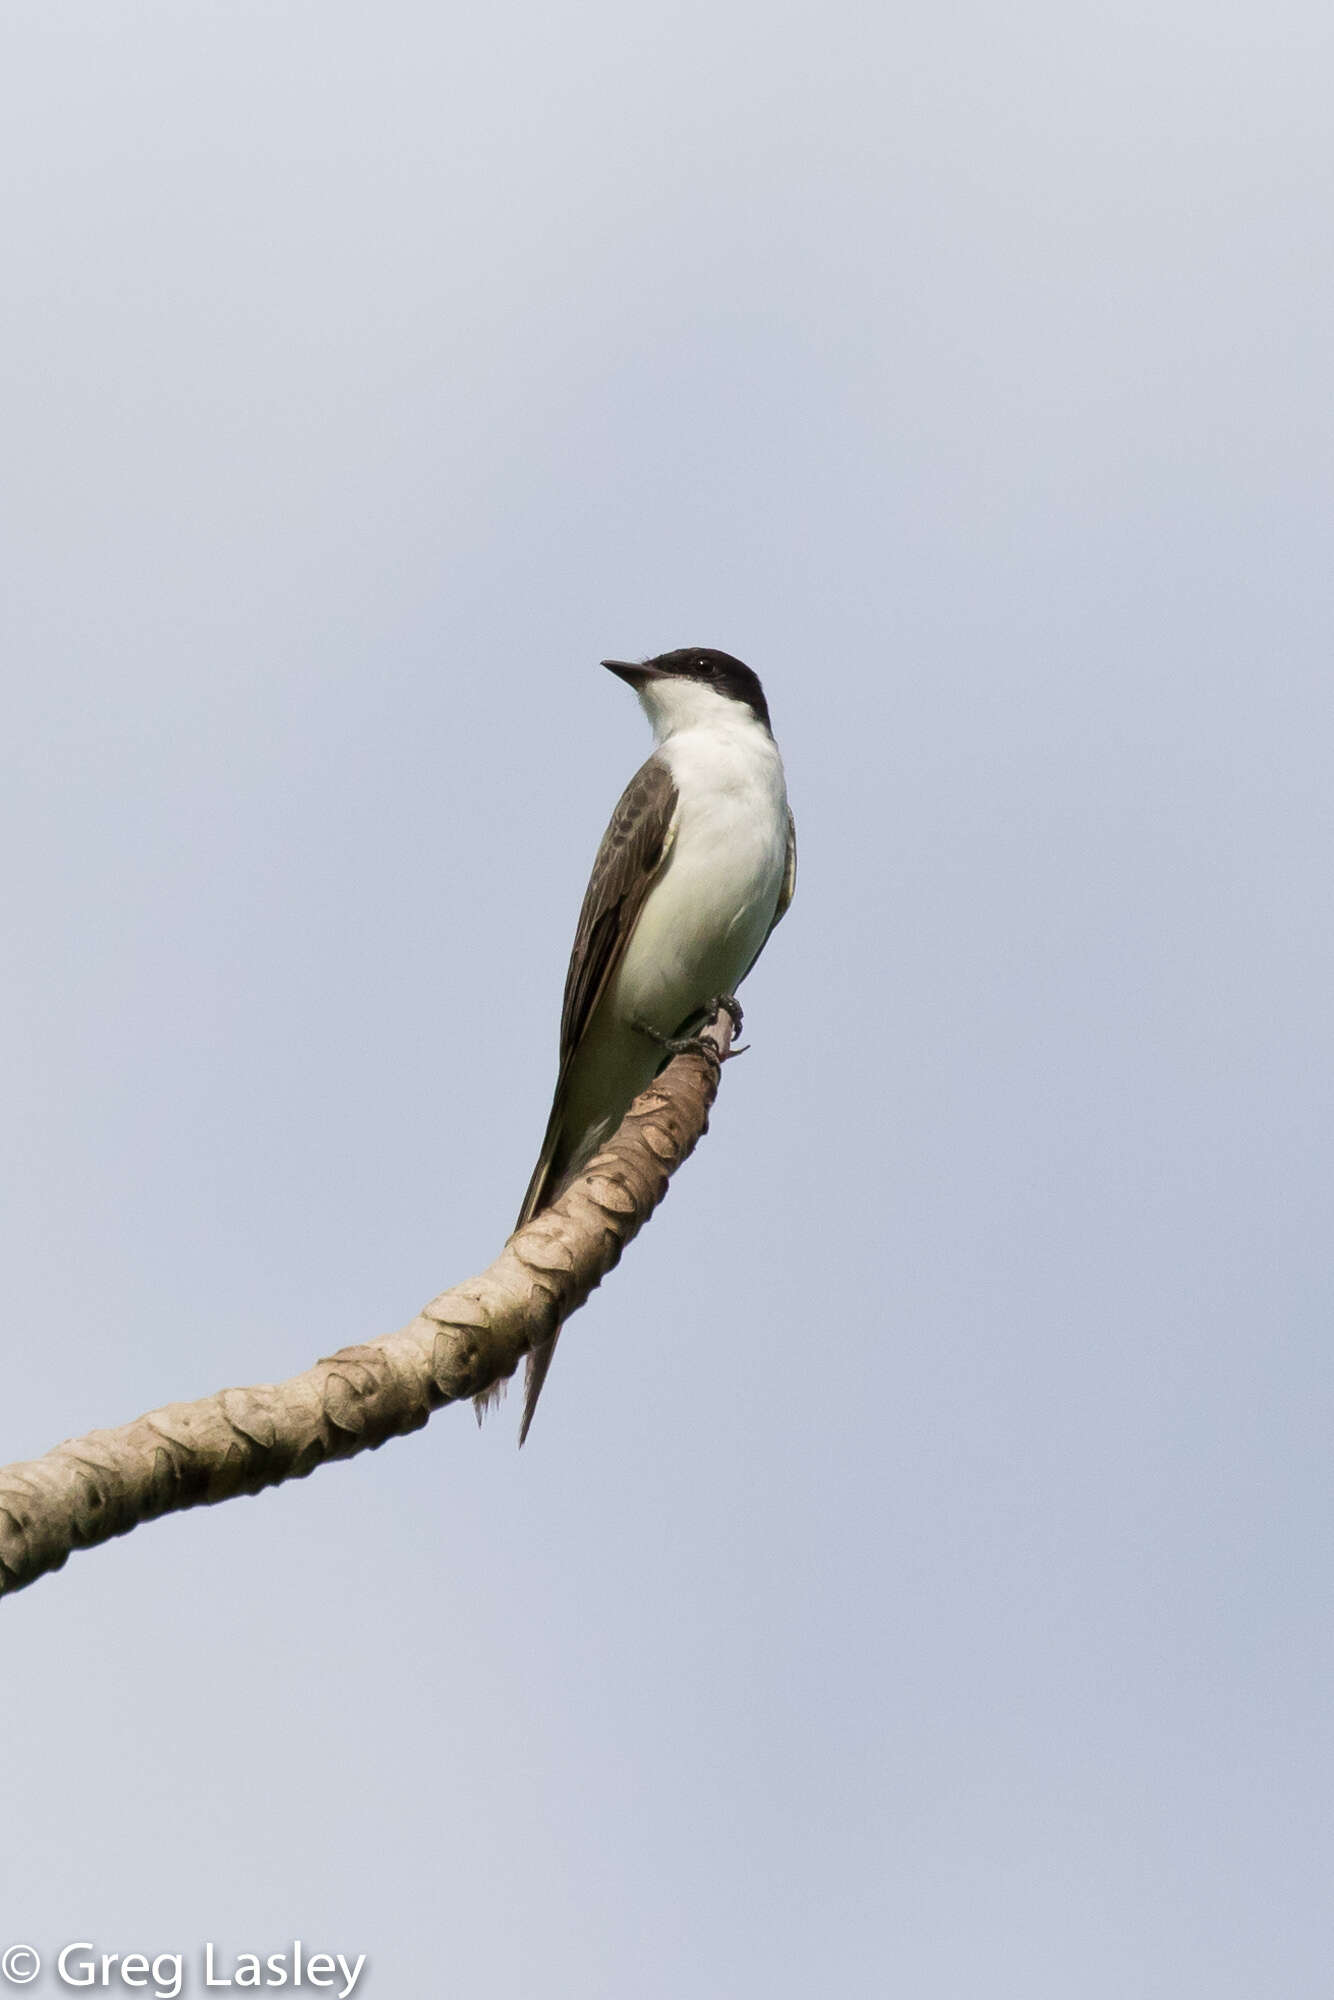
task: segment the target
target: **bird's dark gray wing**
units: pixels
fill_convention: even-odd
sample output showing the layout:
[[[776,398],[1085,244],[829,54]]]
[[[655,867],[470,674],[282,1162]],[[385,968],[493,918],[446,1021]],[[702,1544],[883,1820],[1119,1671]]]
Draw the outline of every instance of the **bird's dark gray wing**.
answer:
[[[560,1033],[560,1068],[545,1140],[516,1227],[521,1226],[553,1197],[552,1170],[563,1109],[564,1089],[572,1063],[595,1010],[621,958],[649,890],[666,861],[674,838],[677,790],[667,763],[655,754],[636,773],[617,804],[597,854],[580,914],[566,978]]]
[[[655,755],[640,768],[618,802],[599,849],[579,917],[566,980],[561,1023],[560,1056],[563,1069],[578,1046],[604,990],[622,955],[649,889],[668,856],[673,837],[678,792],[666,761]]]

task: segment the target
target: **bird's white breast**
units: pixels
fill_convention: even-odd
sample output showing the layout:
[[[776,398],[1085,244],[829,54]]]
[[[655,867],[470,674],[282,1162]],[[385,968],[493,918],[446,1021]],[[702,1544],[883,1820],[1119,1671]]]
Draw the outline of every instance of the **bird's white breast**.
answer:
[[[615,1017],[646,1020],[663,1034],[672,1034],[713,997],[734,991],[761,948],[771,924],[784,878],[788,831],[786,792],[781,759],[771,734],[739,705],[727,704],[733,712],[672,733],[658,748],[678,788],[674,836],[666,866],[648,896],[608,998]]]

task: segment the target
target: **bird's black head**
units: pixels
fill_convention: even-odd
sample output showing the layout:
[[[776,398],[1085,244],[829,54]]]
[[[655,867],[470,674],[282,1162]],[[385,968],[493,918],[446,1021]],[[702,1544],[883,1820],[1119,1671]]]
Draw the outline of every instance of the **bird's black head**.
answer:
[[[650,679],[672,677],[698,681],[714,689],[721,695],[744,705],[766,729],[771,727],[766,699],[758,676],[740,660],[722,651],[701,647],[686,647],[665,653],[638,664],[613,660],[603,661],[605,666],[633,685],[641,685]]]

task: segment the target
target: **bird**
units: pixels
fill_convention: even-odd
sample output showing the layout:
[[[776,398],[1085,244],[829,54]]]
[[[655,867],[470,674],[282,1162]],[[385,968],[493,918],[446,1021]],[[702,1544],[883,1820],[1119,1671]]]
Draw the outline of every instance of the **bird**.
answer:
[[[782,765],[761,680],[742,660],[711,647],[685,647],[638,662],[610,659],[600,663],[633,689],[654,731],[655,749],[624,790],[598,850],[579,917],[564,988],[557,1081],[542,1146],[516,1224],[516,1231],[556,1200],[618,1127],[631,1103],[665,1062],[733,998],[794,898],[797,840]],[[561,1329],[529,1351],[519,1445],[527,1437]],[[476,1397],[479,1421],[494,1392]]]

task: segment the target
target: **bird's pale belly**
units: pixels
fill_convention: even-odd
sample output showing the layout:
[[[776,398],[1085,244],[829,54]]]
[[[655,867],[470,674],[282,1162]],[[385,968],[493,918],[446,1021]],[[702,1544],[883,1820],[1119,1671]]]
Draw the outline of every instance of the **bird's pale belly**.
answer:
[[[703,837],[679,839],[666,869],[648,898],[619,968],[600,1002],[568,1081],[567,1131],[576,1142],[560,1166],[565,1175],[577,1169],[618,1125],[633,1098],[649,1083],[664,1059],[661,1047],[631,1024],[642,1020],[664,1037],[676,1035],[715,997],[734,992],[766,940],[781,889],[786,853],[786,817],[769,838],[756,834],[753,821],[721,842],[715,829],[703,829]]]
[[[611,1012],[620,1021],[643,1020],[664,1035],[674,1034],[713,997],[734,991],[765,941],[780,891],[785,850],[776,840],[761,842],[752,838],[735,842],[723,862],[714,844],[679,842],[662,879],[651,892],[608,995]]]
[[[718,879],[697,880],[689,868],[670,868],[650,897],[607,997],[617,1020],[642,1020],[661,1034],[674,1034],[715,995],[731,993],[762,946],[778,897],[778,882],[739,882],[721,897]]]

